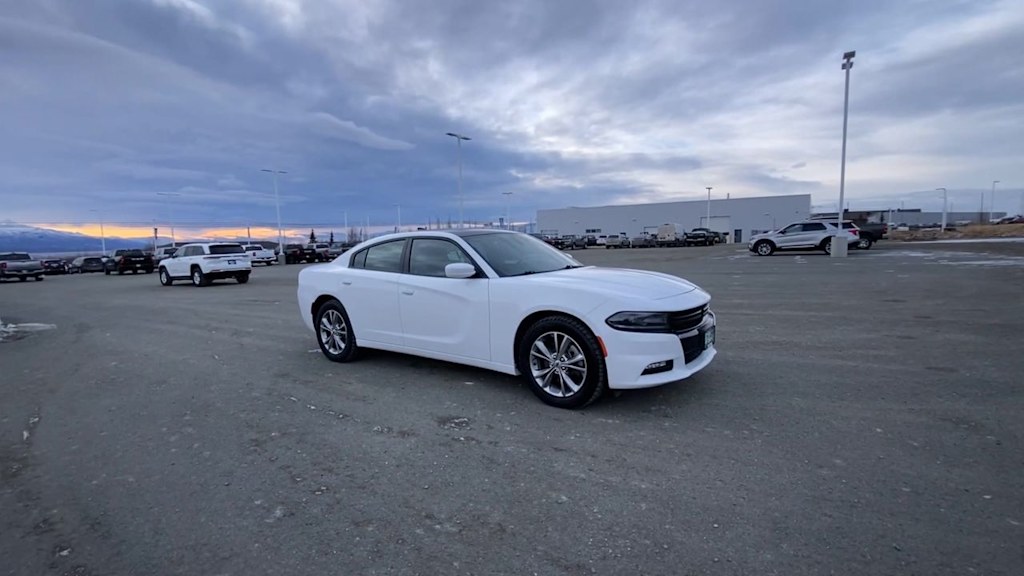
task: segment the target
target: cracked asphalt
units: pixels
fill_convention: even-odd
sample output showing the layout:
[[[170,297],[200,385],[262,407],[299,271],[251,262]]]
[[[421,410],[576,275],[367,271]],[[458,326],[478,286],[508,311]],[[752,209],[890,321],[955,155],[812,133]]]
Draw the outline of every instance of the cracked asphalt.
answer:
[[[1024,562],[1024,346],[1024,268],[1019,247],[882,245],[839,261],[814,253],[756,258],[739,247],[576,251],[584,263],[653,269],[682,275],[710,291],[718,318],[718,357],[709,368],[690,380],[650,390],[610,395],[582,412],[567,412],[543,406],[516,378],[428,360],[371,351],[349,366],[326,362],[300,320],[294,295],[298,266],[257,268],[249,284],[159,287],[156,276],[78,276],[0,285],[0,316],[5,324],[54,324],[0,344],[0,575],[255,574],[1019,574]]]

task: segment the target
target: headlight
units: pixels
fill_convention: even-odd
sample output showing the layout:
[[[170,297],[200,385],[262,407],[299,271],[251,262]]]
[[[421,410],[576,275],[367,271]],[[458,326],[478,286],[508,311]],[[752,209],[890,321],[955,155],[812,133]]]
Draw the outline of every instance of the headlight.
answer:
[[[668,313],[662,312],[619,312],[609,317],[606,321],[608,325],[617,330],[639,332],[666,332],[671,330],[668,319]]]

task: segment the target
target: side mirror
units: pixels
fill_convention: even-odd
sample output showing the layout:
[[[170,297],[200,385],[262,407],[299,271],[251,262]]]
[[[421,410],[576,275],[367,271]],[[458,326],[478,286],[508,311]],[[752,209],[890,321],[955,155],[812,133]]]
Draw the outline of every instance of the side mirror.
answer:
[[[445,266],[445,276],[448,278],[452,278],[465,279],[470,278],[476,274],[476,270],[473,265],[466,263],[452,263]]]

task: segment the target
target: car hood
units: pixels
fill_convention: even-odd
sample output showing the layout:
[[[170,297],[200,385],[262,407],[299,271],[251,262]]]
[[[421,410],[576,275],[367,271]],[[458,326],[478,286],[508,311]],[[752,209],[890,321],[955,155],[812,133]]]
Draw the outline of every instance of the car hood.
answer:
[[[569,287],[584,291],[603,292],[619,296],[653,299],[662,299],[694,291],[698,287],[683,279],[663,273],[627,269],[596,267],[589,266],[533,275],[523,277],[533,284],[549,285],[553,287]]]

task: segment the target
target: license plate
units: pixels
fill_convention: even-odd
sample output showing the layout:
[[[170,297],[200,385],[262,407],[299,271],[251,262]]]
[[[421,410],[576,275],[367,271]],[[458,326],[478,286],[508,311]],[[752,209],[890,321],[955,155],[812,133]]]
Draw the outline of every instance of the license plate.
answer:
[[[705,349],[710,347],[714,344],[715,340],[715,328],[713,327],[704,333],[704,345]]]
[[[227,263],[229,265],[235,265],[236,263],[236,261],[234,260],[228,260]]]

